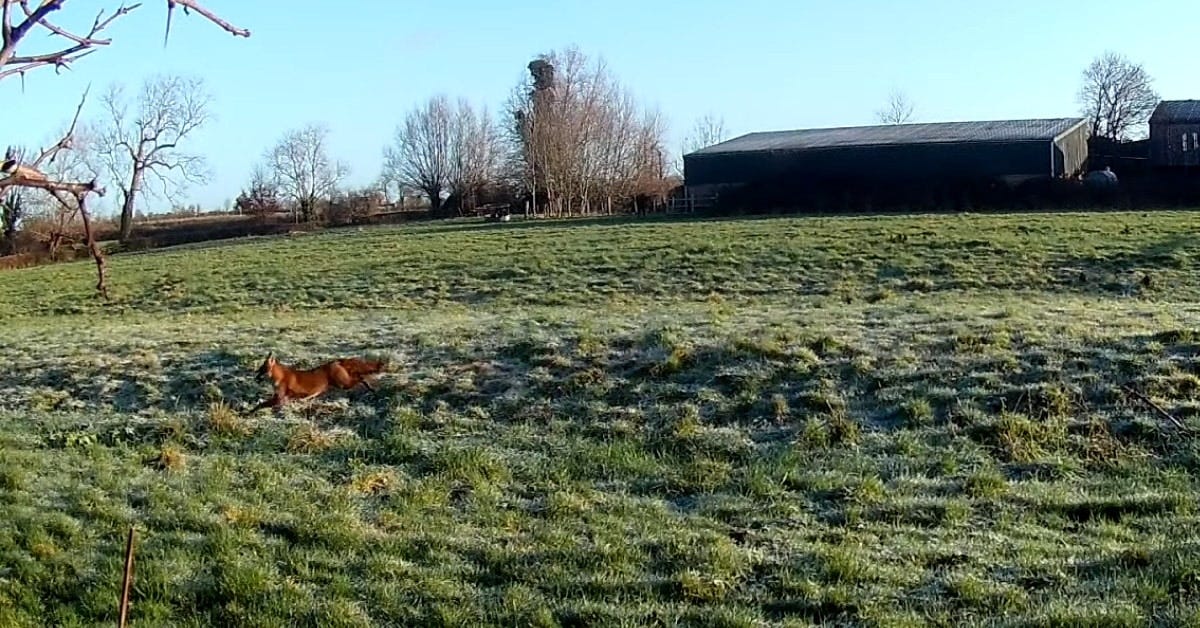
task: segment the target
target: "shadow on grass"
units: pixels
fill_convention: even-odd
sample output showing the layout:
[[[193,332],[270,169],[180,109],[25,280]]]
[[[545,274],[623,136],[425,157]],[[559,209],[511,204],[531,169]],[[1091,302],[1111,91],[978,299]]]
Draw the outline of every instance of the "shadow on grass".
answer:
[[[931,401],[943,417],[954,403],[977,402],[981,409],[994,414],[1003,411],[1019,412],[1035,418],[1100,409],[1125,399],[1120,387],[1132,386],[1174,402],[1191,401],[1200,390],[1200,382],[1188,371],[1200,366],[1200,330],[1168,329],[1150,334],[1135,334],[1115,340],[1058,347],[1012,339],[1008,333],[970,334],[939,341],[930,363],[908,374],[876,377],[867,385],[885,396],[898,396],[902,393]],[[962,395],[962,389],[977,391],[975,395]]]
[[[1121,578],[1160,588],[1172,596],[1193,592],[1200,582],[1200,544],[1190,542],[1158,548],[1134,547],[1100,559],[1083,562],[1076,566],[1075,571],[1080,580],[1107,583]]]
[[[1036,455],[1043,439],[1048,449],[1101,419],[1113,437],[1158,449],[1168,446],[1163,434],[1171,429],[1154,408],[1121,390],[1125,384],[1140,390],[1187,423],[1199,419],[1200,330],[1170,329],[1111,340],[1047,344],[1004,331],[952,335],[953,328],[941,330],[927,346],[913,348],[927,355],[917,367],[897,370],[885,362],[874,366],[866,349],[825,337],[753,337],[681,343],[656,332],[598,339],[567,337],[541,343],[524,340],[463,353],[432,347],[414,350],[415,371],[398,370],[382,375],[372,390],[333,391],[328,400],[349,399],[349,407],[321,413],[320,421],[351,429],[367,440],[386,437],[398,409],[417,413],[419,423],[440,415],[474,417],[496,423],[541,425],[560,424],[581,437],[607,439],[636,427],[661,456],[693,454],[695,447],[714,461],[739,461],[733,435],[714,436],[712,442],[685,435],[700,429],[744,429],[755,443],[786,441],[804,432],[817,443],[838,439],[847,428],[887,430],[951,424],[990,448],[1009,442],[1034,442],[1028,452],[1010,452],[1014,464]],[[108,408],[127,415],[147,411],[204,411],[213,402],[223,402],[240,412],[268,397],[271,387],[253,376],[262,355],[217,349],[170,358],[152,367],[72,369],[57,365],[0,372],[0,389],[15,391],[16,405],[48,412],[73,403],[76,409]],[[705,468],[683,466],[678,481],[685,490],[705,475]],[[357,354],[361,347],[344,344],[328,354]],[[1005,412],[1016,416],[1000,423]]]
[[[1055,258],[1052,263],[1054,284],[1072,292],[1096,296],[1166,294],[1173,288],[1167,282],[1156,279],[1162,272],[1183,271],[1195,268],[1193,258],[1200,253],[1200,240],[1191,234],[1174,236],[1148,245],[1136,250],[1116,250],[1088,255],[1062,256]]]

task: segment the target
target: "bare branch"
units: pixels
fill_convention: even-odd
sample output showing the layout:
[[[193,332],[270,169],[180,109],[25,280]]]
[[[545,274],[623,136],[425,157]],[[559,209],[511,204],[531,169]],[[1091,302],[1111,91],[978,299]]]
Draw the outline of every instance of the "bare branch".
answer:
[[[100,141],[99,153],[104,165],[122,193],[121,224],[120,237],[123,242],[131,237],[137,197],[144,191],[147,178],[155,178],[164,198],[170,198],[173,191],[182,191],[187,184],[203,182],[208,174],[203,157],[180,152],[177,147],[211,119],[209,111],[211,97],[205,89],[203,79],[172,76],[152,76],[144,82],[135,106],[136,115],[130,118],[120,85],[112,85],[103,98],[106,111],[106,127]]]
[[[265,155],[267,164],[281,193],[296,205],[298,219],[309,221],[314,220],[318,201],[330,198],[340,182],[349,172],[348,165],[331,159],[328,153],[326,143],[329,130],[325,125],[313,123],[287,133]]]
[[[109,299],[107,284],[106,259],[96,240],[90,219],[90,214],[86,206],[87,194],[76,194],[75,199],[84,228],[87,246],[95,262],[97,269],[97,290],[105,300]]]
[[[906,124],[912,121],[914,117],[915,106],[909,99],[905,93],[899,90],[892,90],[884,107],[876,112],[877,119],[881,124],[892,125]]]
[[[59,152],[63,150],[69,150],[72,144],[80,116],[90,91],[90,85],[85,91],[81,98],[71,122],[65,134],[54,144],[42,152],[30,165],[33,168],[38,168],[48,159],[50,163],[53,163]]]
[[[430,206],[434,213],[439,212],[442,201],[441,194],[450,188],[452,139],[451,134],[452,116],[449,101],[444,95],[438,95],[407,114],[403,124],[397,126],[392,145],[384,148],[384,171],[387,177],[415,189],[421,190],[429,198]]]
[[[17,171],[5,178],[0,180],[0,190],[6,189],[10,187],[19,187],[39,189],[49,192],[64,192],[77,195],[82,194],[95,193],[101,196],[104,189],[95,181],[82,183],[58,181],[49,179],[45,174],[24,166],[18,166]]]
[[[1122,389],[1134,396],[1157,412],[1162,417],[1173,424],[1174,426],[1183,431],[1190,431],[1181,421],[1152,400],[1149,397],[1128,385],[1121,385]]]
[[[48,20],[49,15],[62,8],[66,0],[44,0],[34,8],[30,8],[29,0],[0,0],[2,11],[3,45],[0,49],[0,79],[16,75],[23,76],[27,72],[40,67],[54,67],[60,70],[90,53],[96,48],[111,44],[111,39],[102,39],[97,36],[116,20],[138,8],[141,4],[123,5],[106,17],[103,9],[98,13],[87,35],[76,34]],[[168,10],[167,30],[169,35],[171,14],[176,6],[181,6],[187,15],[192,10],[224,30],[236,36],[249,37],[251,31],[235,26],[204,7],[195,0],[167,0]],[[17,55],[17,48],[36,26],[43,28],[51,35],[69,41],[72,45],[48,52],[26,55]],[[16,26],[12,26],[12,7],[17,3],[26,17]]]
[[[0,72],[0,79],[15,75],[21,75],[23,81],[25,73],[39,67],[54,66],[58,72],[64,69],[70,69],[70,65],[76,61],[94,52],[94,50],[88,50],[72,56],[57,57],[43,60],[36,60],[19,65]]]
[[[29,10],[27,0],[21,0],[20,4],[26,17],[23,22],[11,31],[3,49],[0,53],[0,67],[9,66],[18,66],[0,72],[0,79],[16,74],[22,74],[37,67],[54,66],[60,69],[92,52],[95,47],[108,45],[112,41],[107,39],[99,39],[95,36],[106,28],[114,21],[141,5],[123,6],[107,18],[103,20],[103,10],[98,14],[88,34],[84,36],[76,35],[49,22],[46,17],[50,12],[60,8],[64,0],[45,2],[35,10]],[[74,42],[75,45],[54,52],[16,57],[16,46],[34,25],[40,25],[54,34]],[[13,0],[4,0],[6,11]]]
[[[167,0],[168,6],[168,37],[169,35],[169,23],[170,15],[177,4],[182,7],[186,16],[190,9],[195,11],[203,17],[215,24],[227,32],[235,36],[239,36],[248,38],[251,34],[249,30],[237,27],[219,17],[199,4],[194,0]]]
[[[1152,86],[1152,79],[1142,66],[1114,52],[1106,52],[1094,60],[1083,73],[1083,81],[1078,96],[1083,113],[1089,120],[1093,136],[1118,141],[1129,139],[1135,129],[1146,123],[1159,101],[1158,95]]]
[[[539,209],[545,200],[547,212],[560,215],[594,213],[613,204],[635,204],[646,181],[665,175],[663,139],[661,120],[655,112],[641,110],[631,93],[616,80],[602,61],[592,62],[575,47],[540,57],[529,65],[530,75],[508,106],[515,123],[511,132],[517,149],[515,157],[522,181]]]
[[[64,0],[45,0],[34,12],[30,13],[22,23],[11,29],[7,43],[11,45],[18,42],[36,25],[52,12],[61,8]],[[0,52],[0,65],[7,65],[12,57],[14,50],[9,50],[7,45],[5,51]],[[11,3],[11,0],[0,0],[7,4]]]
[[[474,209],[487,185],[496,179],[500,163],[499,133],[485,106],[477,110],[467,101],[460,98],[457,110],[452,118],[451,132],[450,171],[449,181],[452,193],[457,197],[460,208]]]
[[[690,153],[724,141],[728,136],[723,118],[719,118],[710,113],[695,122],[684,141],[684,153]]]
[[[70,182],[50,177],[42,171],[43,164],[53,163],[61,151],[72,149],[79,119],[87,98],[89,88],[83,95],[68,128],[58,140],[45,149],[31,162],[23,163],[23,156],[14,148],[10,147],[0,168],[0,173],[8,175],[0,180],[0,191],[13,187],[20,187],[43,190],[52,193],[63,192],[75,195],[93,193],[104,196],[104,189],[99,186],[95,178],[87,182]]]
[[[112,15],[102,21],[104,14],[103,8],[99,11],[87,36],[78,36],[52,23],[47,19],[41,19],[39,24],[52,33],[81,45],[88,47],[95,45],[108,45],[112,41],[108,39],[96,39],[95,35],[104,30],[107,26],[120,17],[139,7],[141,3],[128,6],[122,6]],[[33,17],[34,12],[29,9],[27,0],[21,0],[20,3],[24,12],[27,17]]]

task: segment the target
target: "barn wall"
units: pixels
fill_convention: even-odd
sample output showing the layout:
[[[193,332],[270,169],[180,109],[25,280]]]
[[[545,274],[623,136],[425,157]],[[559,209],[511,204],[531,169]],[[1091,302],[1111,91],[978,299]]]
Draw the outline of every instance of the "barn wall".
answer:
[[[863,177],[882,180],[910,181],[914,180],[995,177],[1015,175],[1046,176],[1050,174],[1051,144],[1045,140],[1030,142],[894,145],[788,151],[685,155],[685,179],[688,186],[730,183],[748,183],[786,178],[799,182]],[[1086,140],[1081,150],[1072,141],[1067,143],[1068,163],[1076,163],[1080,151],[1086,160]]]
[[[687,196],[696,199],[704,199],[722,194],[738,188],[740,184],[732,183],[706,184],[693,185],[684,183]]]
[[[1156,166],[1200,166],[1200,124],[1194,123],[1152,123],[1150,136],[1151,160]],[[1188,143],[1185,151],[1183,139],[1184,133],[1188,134]]]
[[[1089,146],[1088,141],[1090,134],[1090,129],[1085,125],[1081,125],[1076,129],[1066,134],[1055,142],[1055,176],[1070,176],[1080,173],[1086,169],[1089,155]]]

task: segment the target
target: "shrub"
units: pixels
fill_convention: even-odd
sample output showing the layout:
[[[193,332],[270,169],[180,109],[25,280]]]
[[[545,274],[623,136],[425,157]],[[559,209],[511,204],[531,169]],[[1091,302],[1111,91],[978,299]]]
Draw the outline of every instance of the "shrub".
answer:
[[[279,197],[279,192],[277,186],[264,178],[256,177],[251,183],[249,187],[241,192],[235,202],[235,207],[239,213],[260,217],[264,217],[283,212],[285,208]]]
[[[339,194],[326,205],[324,214],[326,222],[331,225],[339,225],[362,224],[370,221],[371,217],[377,214],[384,204],[384,200],[380,192],[368,189]]]

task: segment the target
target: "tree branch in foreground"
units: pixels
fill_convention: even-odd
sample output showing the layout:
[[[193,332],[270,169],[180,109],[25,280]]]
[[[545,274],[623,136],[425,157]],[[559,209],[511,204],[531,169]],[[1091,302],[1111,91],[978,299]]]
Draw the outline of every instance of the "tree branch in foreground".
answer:
[[[32,161],[25,165],[19,151],[12,147],[7,150],[4,161],[0,166],[0,173],[8,175],[0,179],[0,194],[12,186],[44,190],[69,209],[76,209],[81,217],[88,249],[96,264],[98,277],[97,290],[107,301],[106,262],[94,235],[87,205],[87,197],[92,194],[103,196],[105,192],[94,178],[88,182],[73,182],[50,179],[40,168],[45,163],[52,163],[63,150],[71,150],[78,122],[89,92],[85,90],[68,129],[60,139],[44,150]]]
[[[58,70],[110,43],[111,39],[102,39],[97,36],[116,20],[138,8],[140,4],[122,5],[108,16],[103,9],[98,13],[86,35],[77,34],[50,21],[50,15],[62,9],[67,0],[40,0],[33,9],[30,0],[0,0],[0,80],[15,75],[24,76],[26,72],[36,68],[52,66]],[[87,96],[85,91],[69,129],[60,140],[44,150],[32,161],[26,163],[15,148],[9,147],[0,168],[0,194],[13,186],[44,190],[65,206],[77,209],[82,218],[88,247],[97,265],[98,278],[97,289],[107,300],[106,267],[103,253],[95,239],[87,206],[88,195],[104,196],[104,190],[95,179],[86,183],[51,179],[42,170],[43,164],[52,163],[61,151],[70,150],[78,120]],[[168,9],[166,33],[169,38],[171,15],[176,7],[182,7],[186,15],[193,11],[234,36],[249,37],[251,31],[234,26],[201,5],[198,0],[166,0]],[[41,53],[17,55],[18,47],[37,26],[45,29],[50,36],[65,40],[57,49]],[[20,6],[23,19],[15,15],[15,6]],[[14,25],[14,16],[21,20]]]
[[[77,34],[48,20],[51,14],[63,8],[67,0],[43,0],[34,8],[30,8],[30,0],[0,0],[3,9],[0,21],[3,37],[0,46],[0,79],[19,74],[23,77],[26,72],[39,67],[53,66],[57,69],[69,67],[71,63],[94,51],[97,47],[109,45],[112,39],[102,39],[97,36],[118,19],[140,7],[140,3],[122,6],[107,16],[103,10],[99,12],[87,34]],[[234,36],[249,37],[251,31],[236,26],[220,17],[196,0],[167,0],[167,10],[166,34],[169,38],[171,17],[176,6],[182,7],[186,15],[194,11],[207,20]],[[57,37],[71,43],[50,52],[27,55],[17,55],[17,48],[36,27],[44,28],[51,37]],[[20,23],[14,25],[12,5],[19,5],[24,16]]]

